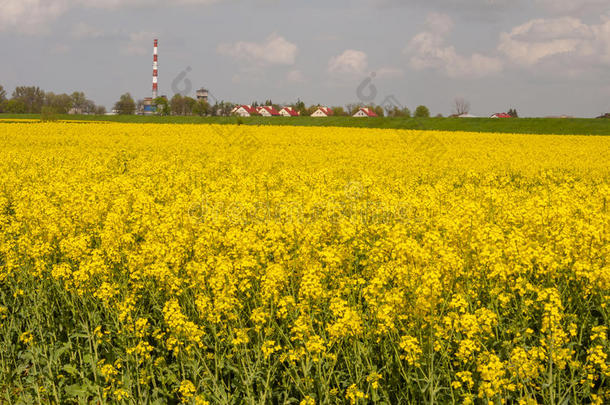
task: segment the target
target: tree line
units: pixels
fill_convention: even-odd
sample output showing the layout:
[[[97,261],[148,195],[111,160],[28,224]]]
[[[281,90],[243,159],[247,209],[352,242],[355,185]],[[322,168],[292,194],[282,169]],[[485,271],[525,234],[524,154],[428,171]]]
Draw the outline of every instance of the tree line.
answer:
[[[205,116],[228,116],[237,104],[223,101],[212,104],[202,99],[198,100],[188,96],[176,94],[169,100],[165,97],[159,97],[151,102],[156,106],[156,115],[167,115],[190,116],[194,115]],[[421,118],[430,116],[430,110],[425,106],[421,105],[417,107],[413,113],[406,107],[390,105],[384,107],[377,105],[368,105],[361,103],[350,103],[345,106],[330,106],[335,116],[353,116],[360,108],[368,107],[379,116],[398,117],[414,117]],[[253,107],[264,106],[272,106],[278,111],[283,107],[291,107],[302,116],[311,116],[322,104],[307,105],[299,99],[295,102],[285,105],[279,105],[270,100],[266,100],[262,102],[254,101],[249,104]],[[114,111],[119,114],[127,115],[144,112],[144,100],[135,101],[130,93],[124,93],[114,105]]]
[[[17,86],[9,99],[3,85],[0,85],[0,113],[11,113],[15,114],[24,113],[49,113],[66,114],[72,111],[81,114],[105,114],[106,110],[104,106],[99,106],[85,96],[84,92],[73,92],[72,94],[47,92],[36,86]]]
[[[197,100],[193,98],[176,94],[169,100],[162,96],[151,101],[156,107],[155,115],[180,115],[184,116],[195,115],[203,116],[214,115],[224,116],[229,115],[235,104],[222,101],[211,104],[204,100]],[[114,105],[113,112],[122,115],[129,115],[144,112],[145,100],[139,100],[136,102],[130,93],[124,93]]]
[[[96,104],[85,96],[84,92],[75,91],[71,94],[47,92],[36,86],[17,86],[9,98],[5,89],[0,84],[0,113],[61,114],[73,113],[80,114],[97,114],[102,115],[106,113],[106,107]],[[212,104],[202,99],[198,100],[191,97],[176,94],[170,99],[159,97],[151,102],[156,106],[156,115],[171,115],[228,116],[237,103],[222,101],[216,101]],[[379,116],[398,117],[430,117],[430,112],[426,106],[418,106],[413,113],[407,107],[370,105],[359,103],[350,103],[345,106],[331,106],[335,116],[351,116],[361,108],[368,107]],[[126,115],[143,113],[145,104],[143,100],[136,101],[129,93],[124,93],[114,105],[113,112]],[[308,106],[300,99],[295,102],[284,106],[291,107],[303,116],[309,116],[319,108],[322,104],[313,104]],[[278,111],[283,107],[269,99],[262,102],[254,101],[250,104],[254,107],[263,106],[272,106]]]

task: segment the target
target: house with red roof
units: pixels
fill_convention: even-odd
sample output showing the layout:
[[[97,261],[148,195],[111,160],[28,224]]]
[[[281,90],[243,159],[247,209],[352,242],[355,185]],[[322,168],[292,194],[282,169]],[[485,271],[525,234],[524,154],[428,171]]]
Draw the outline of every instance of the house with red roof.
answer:
[[[232,111],[231,110],[231,115],[235,115],[243,117],[247,117],[259,115],[259,114],[256,109],[250,105],[239,105],[235,107],[234,107]]]
[[[295,117],[300,115],[298,111],[297,111],[292,107],[283,107],[279,112],[280,115],[286,117]]]
[[[272,106],[261,106],[256,109],[258,113],[262,116],[267,117],[276,116],[280,116],[280,113]]]
[[[496,113],[492,115],[491,114],[490,118],[512,118],[512,116],[506,113]]]
[[[311,117],[326,117],[334,115],[332,109],[325,107],[319,107],[315,112],[311,114]]]
[[[378,117],[378,115],[370,108],[366,107],[362,107],[352,116],[355,117]]]

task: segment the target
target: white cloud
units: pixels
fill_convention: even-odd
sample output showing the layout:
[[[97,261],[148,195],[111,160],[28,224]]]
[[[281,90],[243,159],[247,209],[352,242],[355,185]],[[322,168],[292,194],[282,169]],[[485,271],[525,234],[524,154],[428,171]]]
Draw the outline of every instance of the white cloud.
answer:
[[[365,75],[368,64],[368,59],[367,54],[361,51],[348,49],[344,51],[341,55],[331,58],[328,65],[328,70],[330,73],[347,75]]]
[[[587,65],[603,63],[610,63],[610,17],[603,17],[600,24],[587,25],[577,18],[571,17],[563,17],[551,19],[535,19],[514,28],[509,33],[502,33],[498,47],[512,62],[524,66],[532,66],[546,60],[556,57],[562,57],[566,60]]]
[[[241,41],[230,44],[218,44],[217,51],[221,54],[230,56],[236,59],[240,59],[256,63],[262,65],[294,65],[298,51],[298,47],[284,38],[274,33],[259,42],[247,42]]]
[[[9,30],[16,30],[23,33],[30,34],[34,34],[44,30],[44,23],[48,20],[54,19],[65,12],[69,7],[71,2],[68,0],[0,0],[0,31]]]
[[[504,66],[499,58],[487,56],[477,53],[465,56],[458,53],[454,47],[445,43],[446,36],[453,30],[453,21],[448,15],[433,13],[428,16],[427,23],[427,29],[413,37],[404,52],[410,56],[410,66],[417,70],[434,69],[442,72],[451,77],[462,77],[467,76],[476,77],[490,75],[500,72]]]

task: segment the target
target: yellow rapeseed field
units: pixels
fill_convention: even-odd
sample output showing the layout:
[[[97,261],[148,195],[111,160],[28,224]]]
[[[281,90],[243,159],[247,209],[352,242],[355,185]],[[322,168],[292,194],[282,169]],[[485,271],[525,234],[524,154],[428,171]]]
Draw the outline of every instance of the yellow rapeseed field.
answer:
[[[130,124],[0,123],[0,403],[110,403],[281,404],[432,403],[523,404],[610,403],[610,345],[608,338],[610,287],[610,137],[427,132],[340,128]]]

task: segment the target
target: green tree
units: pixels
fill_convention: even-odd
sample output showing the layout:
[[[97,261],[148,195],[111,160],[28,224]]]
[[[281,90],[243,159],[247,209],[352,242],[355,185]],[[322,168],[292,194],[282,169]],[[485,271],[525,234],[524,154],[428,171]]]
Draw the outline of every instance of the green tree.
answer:
[[[76,109],[79,113],[84,111],[86,107],[87,100],[85,95],[84,92],[73,92],[71,96],[70,96],[72,100],[72,107]]]
[[[94,114],[96,109],[96,104],[91,100],[87,99],[85,102],[83,110],[83,113],[88,114]]]
[[[171,99],[169,103],[170,103],[170,110],[172,115],[182,115],[184,114],[185,106],[185,101],[184,96],[183,98],[181,94],[175,94]]]
[[[312,115],[320,106],[320,104],[315,104],[317,105],[312,105],[307,108],[305,115],[308,116]]]
[[[44,105],[45,94],[43,90],[36,86],[17,86],[12,95],[12,99],[22,102],[25,107],[25,113],[40,113],[43,105]]]
[[[184,109],[182,115],[192,115],[196,106],[197,102],[197,100],[187,96],[186,95],[183,99],[184,103]]]
[[[346,105],[347,114],[350,116],[352,116],[357,112],[363,107],[363,105],[359,103],[350,103]]]
[[[198,99],[193,109],[193,113],[198,115],[201,116],[206,116],[210,110],[210,106],[208,102],[202,99],[200,99],[199,101]]]
[[[166,97],[157,97],[157,98],[153,100],[154,105],[156,105],[157,111],[156,109],[157,115],[168,115],[170,111],[168,101]]]
[[[235,103],[229,102],[221,101],[219,110],[219,114],[222,116],[229,116],[231,111],[235,107]]]
[[[508,110],[507,114],[514,118],[518,118],[518,114],[516,109],[512,108]]]
[[[64,94],[55,94],[52,92],[45,92],[45,106],[51,108],[56,113],[61,114],[65,114],[69,112],[72,107],[72,99],[70,95]]]
[[[400,108],[397,106],[391,106],[386,109],[386,115],[389,117],[403,117],[410,118],[411,116],[411,111],[406,107]]]
[[[120,96],[120,100],[115,103],[114,108],[118,114],[123,115],[130,115],[134,114],[136,109],[136,105],[130,93],[126,93]]]
[[[27,108],[24,102],[19,99],[12,99],[4,102],[4,111],[8,113],[18,114],[27,112]]]
[[[95,111],[94,114],[97,115],[105,115],[106,113],[106,107],[104,106],[99,105],[95,107]]]
[[[6,92],[3,86],[1,84],[0,86],[0,103],[6,101]]]
[[[282,108],[278,105],[280,104],[273,103],[273,102],[270,98],[269,100],[265,100],[264,104],[260,104],[266,106],[270,106],[278,111]]]
[[[290,106],[292,107],[303,116],[307,115],[307,108],[304,102],[299,99],[294,103]]]
[[[228,116],[232,113],[231,112],[236,105],[235,103],[220,101],[221,102],[216,101],[214,105],[209,107],[209,114],[213,116]]]
[[[215,116],[219,115],[220,104],[217,100],[213,105],[210,105],[209,110],[209,114],[213,116]]]
[[[2,85],[0,85],[0,113],[4,112],[3,110],[5,106],[6,100],[7,102],[6,96],[6,92]]]
[[[334,106],[330,108],[333,110],[335,116],[344,116],[346,115],[345,110],[343,107],[339,106]]]
[[[414,114],[414,117],[419,118],[426,118],[430,117],[430,113],[429,109],[425,106],[423,105],[421,105],[417,107]]]

